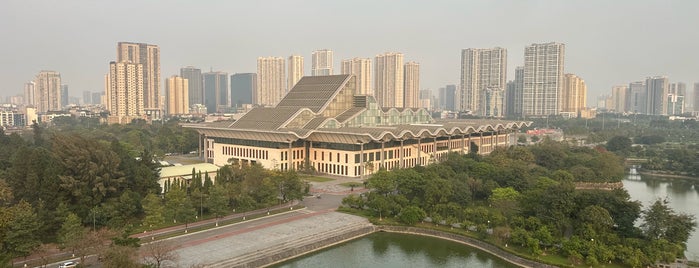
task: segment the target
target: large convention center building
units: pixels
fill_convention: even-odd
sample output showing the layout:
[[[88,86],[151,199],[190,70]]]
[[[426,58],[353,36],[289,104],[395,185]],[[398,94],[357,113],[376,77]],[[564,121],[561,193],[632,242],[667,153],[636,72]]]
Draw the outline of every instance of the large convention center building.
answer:
[[[496,120],[433,119],[427,110],[415,108],[381,108],[373,96],[357,95],[355,76],[350,75],[304,76],[275,107],[256,107],[234,122],[219,122],[195,124],[185,124],[184,127],[195,129],[200,135],[200,147],[206,162],[221,166],[231,163],[246,164],[259,164],[268,169],[287,170],[291,169],[302,170],[310,169],[320,173],[348,177],[359,177],[376,172],[381,168],[392,169],[425,165],[439,160],[450,152],[487,154],[499,146],[508,146],[515,143],[515,133],[522,127],[529,126],[530,122],[519,122]]]

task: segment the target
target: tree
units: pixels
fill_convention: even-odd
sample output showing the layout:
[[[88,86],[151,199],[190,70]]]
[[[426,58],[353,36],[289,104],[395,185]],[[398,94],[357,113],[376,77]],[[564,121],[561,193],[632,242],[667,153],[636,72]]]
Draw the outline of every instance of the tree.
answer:
[[[86,229],[82,225],[80,218],[74,213],[70,212],[66,217],[59,231],[58,235],[58,239],[61,248],[66,248],[75,253],[76,249],[80,247],[80,244],[84,238],[87,233]]]
[[[165,194],[165,205],[168,216],[173,219],[173,222],[185,222],[185,232],[189,231],[188,230],[188,223],[194,219],[196,212],[194,208],[188,198],[184,189],[178,186],[174,186],[170,191]]]
[[[624,154],[631,150],[632,140],[625,136],[614,136],[616,137],[612,137],[607,143],[606,146],[607,150]]]
[[[644,223],[641,224],[641,229],[643,230],[646,237],[651,240],[665,239],[672,243],[679,244],[685,246],[689,236],[694,230],[697,224],[694,216],[685,214],[676,214],[668,205],[669,201],[666,199],[658,199],[646,210],[643,211],[643,215]]]
[[[159,226],[160,224],[164,223],[164,212],[162,199],[156,195],[151,193],[146,196],[142,202],[143,208],[145,215],[143,222],[147,229],[151,229],[155,226]]]
[[[11,258],[29,255],[33,250],[41,244],[37,232],[40,227],[40,223],[36,214],[30,204],[23,200],[8,209],[4,208],[0,208],[0,253]]]
[[[216,184],[211,187],[210,193],[207,200],[208,206],[211,212],[216,218],[216,226],[218,226],[218,222],[219,218],[225,215],[229,210],[229,198],[227,197],[226,190],[224,186],[220,184]]]
[[[517,207],[517,202],[520,197],[520,193],[510,186],[505,188],[497,188],[493,189],[492,194],[489,198],[492,205],[496,208],[502,211],[505,216],[510,215]]]
[[[407,206],[402,209],[399,215],[399,220],[404,223],[408,225],[413,225],[419,221],[420,221],[426,217],[426,213],[421,208],[414,206]]]
[[[179,257],[175,250],[177,247],[173,244],[167,241],[156,241],[144,245],[141,249],[141,254],[144,258],[144,262],[152,267],[159,268],[166,262],[176,262]]]

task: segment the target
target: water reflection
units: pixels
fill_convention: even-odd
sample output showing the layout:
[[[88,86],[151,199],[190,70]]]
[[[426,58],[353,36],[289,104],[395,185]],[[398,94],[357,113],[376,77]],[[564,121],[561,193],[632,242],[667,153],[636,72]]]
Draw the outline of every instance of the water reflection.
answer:
[[[623,182],[624,186],[633,200],[640,201],[644,209],[654,202],[658,199],[667,198],[670,202],[669,206],[677,212],[689,214],[699,218],[699,182],[699,178],[695,179],[679,178],[670,178],[648,175],[632,175],[628,175]],[[690,259],[695,260],[699,260],[699,237],[696,230],[690,237],[687,243],[687,248],[686,256]]]
[[[412,235],[379,232],[306,256],[278,265],[273,267],[322,267],[331,266],[335,268],[342,267],[396,267],[400,268],[409,267],[500,267],[507,268],[516,267],[498,258],[468,246],[450,241],[435,238]]]

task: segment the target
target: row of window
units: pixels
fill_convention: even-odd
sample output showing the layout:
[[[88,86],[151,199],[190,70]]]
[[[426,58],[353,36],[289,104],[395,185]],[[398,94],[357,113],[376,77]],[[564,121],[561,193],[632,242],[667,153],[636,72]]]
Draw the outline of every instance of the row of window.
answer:
[[[222,154],[225,155],[240,157],[259,159],[269,159],[269,152],[266,150],[257,149],[249,148],[245,148],[226,146],[222,146]]]

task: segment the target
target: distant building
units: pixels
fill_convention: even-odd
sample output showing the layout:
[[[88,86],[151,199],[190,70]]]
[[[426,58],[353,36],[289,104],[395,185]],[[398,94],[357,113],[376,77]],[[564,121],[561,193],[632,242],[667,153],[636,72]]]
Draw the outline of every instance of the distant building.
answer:
[[[241,108],[247,104],[253,104],[255,99],[254,94],[256,90],[257,80],[257,73],[237,73],[230,76],[231,98],[231,106],[237,109]]]
[[[587,88],[585,83],[583,79],[574,74],[564,74],[564,80],[563,87],[560,93],[560,113],[565,113],[567,116],[572,118],[579,117],[581,110],[586,107],[586,100]]]
[[[304,69],[304,64],[303,57],[298,55],[293,55],[288,58],[288,72],[287,91],[293,87],[305,74]]]
[[[628,90],[629,92],[628,87],[627,85],[618,85],[612,87],[612,96],[613,108],[615,112],[622,113],[627,112],[627,106],[626,108],[627,99],[626,101]]]
[[[527,117],[539,117],[558,114],[560,110],[560,98],[559,94],[563,88],[564,68],[565,45],[561,43],[555,43],[536,44],[525,47],[524,72],[524,78],[522,100],[522,107],[523,115]]]
[[[202,74],[201,69],[190,66],[180,68],[180,76],[183,78],[188,80],[189,90],[189,99],[188,101],[190,105],[197,104],[203,104],[204,102],[203,78]]]
[[[635,82],[631,82],[629,85],[627,94],[626,99],[626,111],[630,113],[641,114],[646,114],[646,103],[647,95],[645,81],[639,81]]]
[[[419,94],[420,90],[420,77],[419,64],[415,62],[409,62],[404,64],[404,97],[405,95],[404,104],[404,108],[420,108]]]
[[[425,90],[420,90],[420,99],[419,97],[420,103],[420,108],[423,108],[429,110],[427,111],[431,111],[434,109],[432,99],[433,101],[433,95],[432,90],[428,89],[423,89]]]
[[[353,59],[342,60],[341,70],[341,74],[351,74],[356,77],[357,89],[358,90],[357,94],[374,96],[374,93],[372,81],[372,63],[371,59],[367,58],[353,58]]]
[[[461,90],[460,109],[463,111],[470,111],[478,116],[499,117],[504,116],[504,105],[503,100],[505,95],[507,68],[507,50],[498,47],[490,49],[477,49],[471,48],[462,50],[461,65],[461,82],[460,86]]]
[[[37,109],[39,113],[46,113],[50,111],[59,111],[62,109],[61,102],[61,78],[60,73],[53,71],[41,71],[36,77],[34,82],[35,86],[34,95],[34,103],[32,103]]]
[[[166,86],[166,96],[167,102],[166,113],[169,115],[178,115],[189,114],[189,109],[188,80],[179,76],[173,75],[167,79]]]
[[[61,110],[69,104],[69,89],[68,85],[63,84],[62,86],[61,84]]]
[[[680,115],[685,113],[686,97],[686,84],[681,82],[671,83],[670,82],[668,92],[668,105],[667,103],[668,111],[668,115]]]
[[[443,110],[452,111],[456,111],[456,100],[457,94],[456,85],[447,85],[444,87],[439,89],[438,92],[439,108]]]
[[[160,53],[160,48],[156,45],[141,43],[123,42],[119,42],[117,49],[117,58],[116,62],[125,62],[133,64],[141,64],[142,66],[143,77],[141,81],[143,90],[142,96],[143,106],[144,108],[155,109],[161,109],[160,96],[161,92]]]
[[[124,62],[110,62],[110,72],[108,76],[108,88],[106,92],[107,104],[107,109],[110,113],[108,119],[108,123],[113,124],[127,124],[136,119],[146,119],[145,106],[143,88],[143,65],[134,63]]]
[[[695,83],[694,82],[694,87],[693,94],[694,100],[693,104],[694,110],[695,112],[699,112],[699,82]]]
[[[230,105],[228,74],[225,72],[208,72],[203,74],[204,88],[204,103],[207,108],[208,113],[215,113],[225,111]]]
[[[92,98],[91,104],[97,104],[95,105],[103,104],[103,102],[104,92],[93,92],[92,95],[91,100]]]
[[[92,97],[92,95],[93,93],[89,91],[83,91],[82,104],[84,105],[93,104]]]
[[[375,85],[374,83],[375,98],[381,107],[389,107],[404,108],[404,70],[403,53],[385,53],[376,56],[375,59],[374,77]]]
[[[668,78],[663,76],[658,76],[654,77],[648,77],[646,80],[646,113],[649,115],[667,115],[667,97],[669,90],[668,86],[669,82]]]
[[[312,53],[312,67],[311,72],[312,70],[311,76],[322,76],[333,75],[333,51],[328,49],[323,49],[321,50],[317,50]]]
[[[24,84],[24,96],[25,104],[30,105],[36,105],[35,92],[36,94],[35,87],[35,83],[34,81],[30,81]]]
[[[258,57],[257,62],[257,92],[253,95],[257,98],[254,99],[254,104],[265,106],[274,106],[286,95],[285,78],[285,69],[284,58],[278,57]]]

